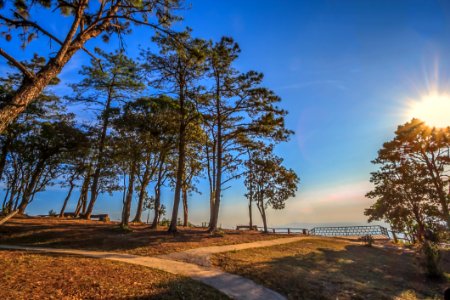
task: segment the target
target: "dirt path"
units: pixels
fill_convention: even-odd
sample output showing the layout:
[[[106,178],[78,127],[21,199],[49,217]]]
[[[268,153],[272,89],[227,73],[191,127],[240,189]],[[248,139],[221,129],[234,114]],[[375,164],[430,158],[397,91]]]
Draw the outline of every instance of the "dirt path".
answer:
[[[165,258],[159,257],[148,257],[119,253],[68,249],[64,249],[33,247],[6,245],[0,245],[0,249],[12,249],[32,251],[39,251],[47,253],[72,254],[95,258],[110,260],[145,266],[175,274],[186,276],[213,287],[232,298],[240,300],[254,300],[259,299],[272,300],[277,300],[286,299],[281,294],[257,284],[250,280],[240,276],[227,273],[217,268],[201,266],[196,264],[178,261],[171,259],[181,258],[201,257],[203,259],[213,253],[245,249],[259,247],[263,247],[297,241],[302,238],[286,238],[267,241],[226,246],[208,247],[200,248],[173,254],[173,258],[169,254]]]
[[[239,244],[219,246],[214,246],[197,248],[179,252],[172,253],[165,255],[157,256],[161,258],[191,263],[207,267],[211,266],[210,258],[212,254],[232,251],[243,250],[253,248],[257,248],[273,246],[278,245],[295,242],[299,241],[306,238],[305,236],[296,236],[298,237],[287,238],[283,238]]]

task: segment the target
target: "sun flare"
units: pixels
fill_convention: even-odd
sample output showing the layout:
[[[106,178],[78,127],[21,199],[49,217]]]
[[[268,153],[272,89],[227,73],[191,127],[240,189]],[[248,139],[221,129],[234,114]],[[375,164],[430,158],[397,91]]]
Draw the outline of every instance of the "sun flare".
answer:
[[[407,115],[408,119],[415,118],[419,119],[425,122],[427,125],[435,127],[445,127],[450,126],[450,94],[433,92],[423,96],[420,100],[413,100],[409,101],[408,106]]]

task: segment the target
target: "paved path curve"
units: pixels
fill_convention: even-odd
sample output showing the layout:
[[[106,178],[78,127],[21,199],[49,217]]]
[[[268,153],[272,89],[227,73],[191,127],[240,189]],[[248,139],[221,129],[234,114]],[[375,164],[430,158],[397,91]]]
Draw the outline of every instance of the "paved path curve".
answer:
[[[201,266],[195,264],[171,260],[158,257],[148,257],[118,253],[70,249],[47,248],[9,245],[0,245],[0,249],[10,249],[32,251],[39,251],[47,253],[72,254],[95,258],[105,259],[149,267],[175,274],[186,276],[213,287],[232,298],[239,300],[255,300],[259,299],[272,300],[281,300],[286,298],[280,294],[274,291],[257,284],[250,280],[240,276],[228,273],[216,268]],[[262,242],[234,245],[230,248],[227,246],[199,248],[194,250],[203,251],[208,254],[241,249],[245,249],[259,247],[257,244],[261,247],[289,242],[287,238],[268,241],[267,242],[273,242],[268,244]],[[291,240],[292,242],[299,239]]]

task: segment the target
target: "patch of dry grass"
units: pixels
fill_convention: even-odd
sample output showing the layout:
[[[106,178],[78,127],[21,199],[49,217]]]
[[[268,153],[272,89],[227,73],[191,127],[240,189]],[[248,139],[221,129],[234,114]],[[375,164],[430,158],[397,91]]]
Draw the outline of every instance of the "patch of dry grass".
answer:
[[[366,247],[358,243],[332,238],[316,238],[312,237],[298,242],[270,247],[231,252],[213,255],[213,263],[228,272],[238,274],[252,279],[261,284],[285,294],[289,299],[441,299],[443,290],[450,282],[444,283],[436,283],[428,281],[422,273],[414,256],[402,251]],[[442,264],[445,270],[450,270],[449,256],[447,252]]]
[[[0,299],[228,299],[227,297],[214,289],[187,278],[140,266],[136,266],[123,263],[73,256],[49,255],[17,251],[0,251]]]
[[[127,232],[120,230],[117,223],[113,222],[106,223],[97,221],[77,220],[70,219],[26,217],[17,217],[0,227],[0,244],[29,245],[35,246],[69,248],[123,252],[132,254],[149,256],[166,254],[201,247],[236,244],[284,237],[288,235],[263,234],[259,232],[246,231],[224,230],[224,234],[218,235],[211,235],[201,228],[180,228],[180,232],[176,235],[168,234],[165,227],[158,230],[151,230],[148,225],[142,224],[130,225],[131,231]]]

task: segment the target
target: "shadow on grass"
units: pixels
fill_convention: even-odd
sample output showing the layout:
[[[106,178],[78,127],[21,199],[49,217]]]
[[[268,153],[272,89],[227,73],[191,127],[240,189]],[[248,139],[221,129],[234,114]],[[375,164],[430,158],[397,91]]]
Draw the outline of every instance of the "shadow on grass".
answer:
[[[241,238],[242,234],[235,232],[228,232],[224,237],[211,235],[204,229],[180,229],[179,233],[174,235],[167,232],[165,227],[154,231],[147,224],[130,225],[131,231],[122,231],[116,223],[88,222],[69,220],[28,218],[30,219],[14,219],[5,226],[0,226],[0,244],[7,244],[50,247],[72,248],[94,250],[128,252],[140,255],[154,255],[165,254],[197,247],[215,245],[226,243],[230,244],[244,242]],[[254,233],[254,239],[268,239],[263,235]]]
[[[262,256],[267,255],[267,259],[257,262],[248,260],[238,254],[229,254],[218,263],[227,271],[233,272],[252,279],[285,295],[290,299],[392,299],[396,297],[400,299],[441,299],[445,288],[450,283],[429,281],[422,272],[417,259],[414,255],[386,249],[373,248],[357,245],[348,245],[339,249],[332,249],[319,247],[307,253],[299,253],[292,244],[288,247],[278,249],[274,252],[270,252],[270,248],[261,249],[257,254]],[[444,270],[450,270],[449,251],[445,251],[442,263]]]

